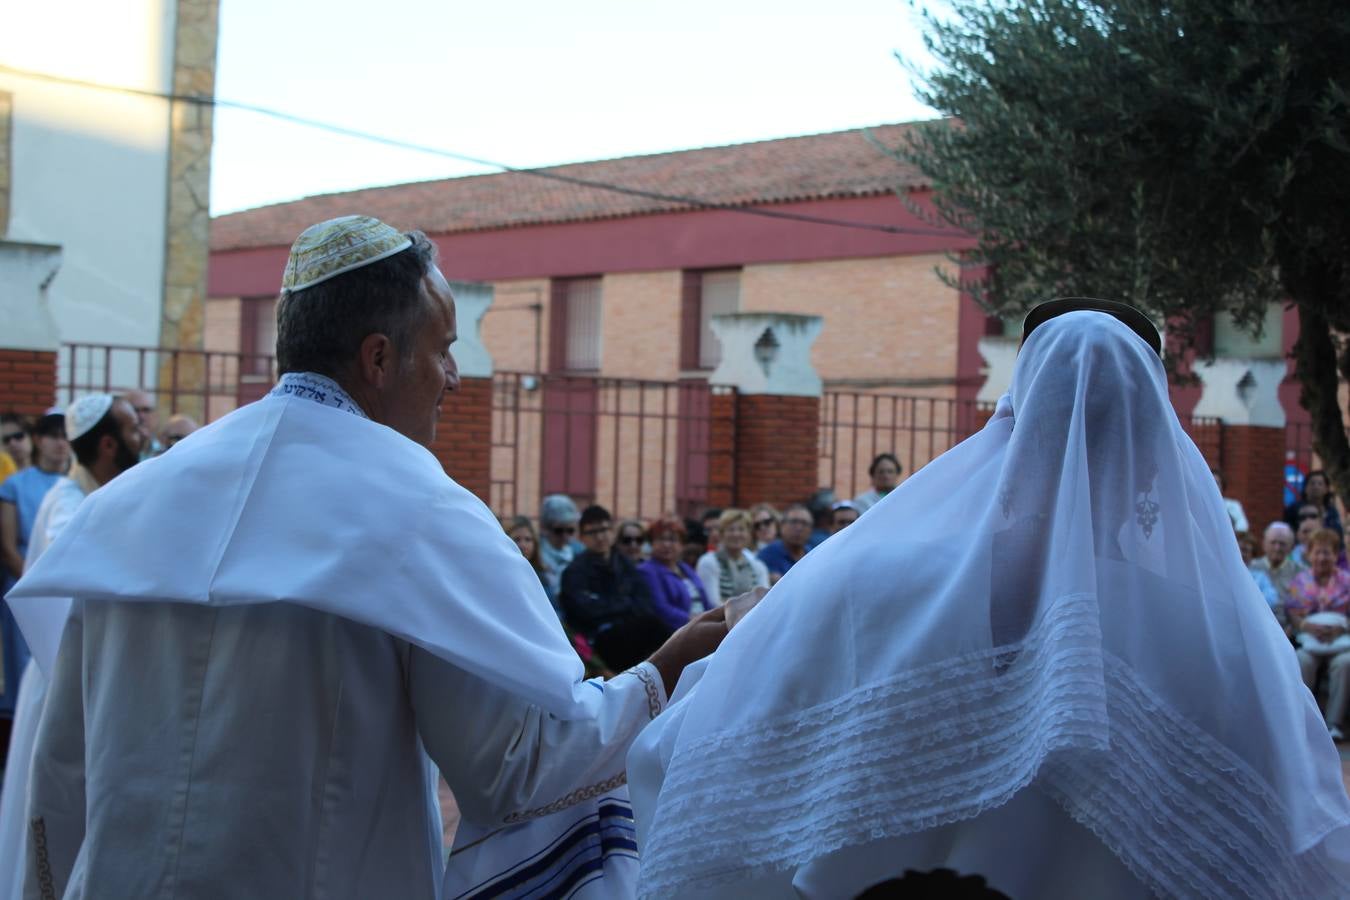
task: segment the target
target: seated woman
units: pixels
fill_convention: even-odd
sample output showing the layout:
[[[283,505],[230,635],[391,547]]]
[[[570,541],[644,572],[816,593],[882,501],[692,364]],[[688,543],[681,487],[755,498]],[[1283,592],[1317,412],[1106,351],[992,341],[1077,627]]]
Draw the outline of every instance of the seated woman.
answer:
[[[749,511],[751,516],[753,540],[751,549],[757,554],[779,537],[779,529],[781,517],[777,509],[769,503],[758,503],[751,507]]]
[[[616,546],[618,551],[627,558],[635,566],[640,566],[644,560],[645,529],[640,521],[636,519],[624,519],[618,523]]]
[[[1324,528],[1311,535],[1307,552],[1309,569],[1296,575],[1290,584],[1286,612],[1298,645],[1298,656],[1304,681],[1310,690],[1315,690],[1320,673],[1325,669],[1328,677],[1328,697],[1325,709],[1325,722],[1334,740],[1344,739],[1341,728],[1350,698],[1350,637],[1347,633],[1346,615],[1350,613],[1350,574],[1335,565],[1343,542],[1335,531]]]
[[[766,565],[748,551],[751,535],[752,521],[748,512],[742,509],[731,508],[724,511],[718,519],[720,542],[716,550],[705,553],[699,560],[696,568],[698,576],[706,589],[710,606],[717,606],[756,587],[769,587],[769,574]]]
[[[680,559],[681,552],[686,536],[685,528],[680,519],[671,516],[659,519],[651,525],[648,536],[652,551],[652,557],[641,564],[638,569],[646,579],[651,592],[654,613],[673,630],[685,624],[693,613],[711,607],[706,590],[694,569]]]

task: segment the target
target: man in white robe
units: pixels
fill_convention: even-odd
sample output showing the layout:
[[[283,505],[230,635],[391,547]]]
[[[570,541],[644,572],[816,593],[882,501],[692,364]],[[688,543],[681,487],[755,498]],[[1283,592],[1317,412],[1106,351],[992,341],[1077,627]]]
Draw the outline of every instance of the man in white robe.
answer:
[[[76,457],[70,471],[48,491],[36,515],[25,558],[25,569],[30,568],[67,524],[87,495],[135,464],[146,441],[138,422],[138,417],[129,402],[104,393],[81,397],[65,411],[64,429]],[[27,848],[25,818],[28,780],[34,742],[46,695],[47,678],[33,660],[28,661],[21,687],[0,799],[0,900],[19,900],[22,896]]]
[[[683,665],[713,650],[726,628],[715,613],[689,625],[643,663],[607,683],[587,682],[534,573],[484,505],[448,477],[428,450],[444,393],[457,387],[454,304],[427,239],[364,217],[344,217],[304,231],[291,251],[278,310],[278,363],[284,377],[271,394],[202,429],[94,495],[8,598],[51,682],[31,780],[30,897],[436,897],[444,864],[426,753],[452,788],[464,821],[501,827],[549,815],[622,785],[626,749],[642,725],[658,714]]]
[[[628,762],[641,857],[640,898],[711,898],[905,896],[931,896],[917,882],[963,878],[1013,898],[1350,897],[1350,811],[1339,759],[1286,640],[1242,563],[1221,498],[1205,462],[1171,409],[1157,331],[1137,309],[1099,301],[1052,301],[1031,312],[1010,388],[985,428],[912,476],[882,503],[808,555],[739,623],[715,656],[685,672],[671,708],[639,736]]]

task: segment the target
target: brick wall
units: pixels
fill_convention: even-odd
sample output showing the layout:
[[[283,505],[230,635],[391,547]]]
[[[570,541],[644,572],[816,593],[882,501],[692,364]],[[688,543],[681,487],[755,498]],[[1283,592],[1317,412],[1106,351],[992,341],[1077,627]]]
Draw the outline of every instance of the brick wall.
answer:
[[[494,302],[480,321],[480,338],[492,357],[495,371],[543,371],[548,369],[549,331],[549,279],[522,279],[494,282]],[[543,307],[538,314],[530,307],[540,303]],[[540,366],[535,366],[536,348],[540,355]]]
[[[679,374],[681,292],[682,274],[674,270],[658,272],[604,275],[601,287],[602,322],[601,327],[602,373],[608,377],[674,381]]]
[[[1243,503],[1251,532],[1259,537],[1266,525],[1283,517],[1283,469],[1285,453],[1285,428],[1246,426],[1225,426],[1223,432],[1223,471],[1226,496],[1237,498]]]
[[[820,398],[765,395],[737,395],[735,431],[735,497],[737,506],[745,507],[761,501],[779,505],[805,500],[817,487],[817,465]]]
[[[56,398],[56,376],[57,358],[55,352],[6,349],[0,348],[0,412],[15,412],[33,417],[39,416],[47,409],[54,405]]]
[[[941,254],[750,265],[741,272],[741,311],[769,311],[823,315],[825,328],[813,348],[812,360],[823,379],[901,385],[907,393],[953,397],[959,339],[960,295],[939,280],[933,270],[946,260]],[[671,380],[678,377],[682,273],[678,269],[602,275],[602,376]],[[548,316],[549,282],[546,278],[495,281],[496,298],[483,320],[482,337],[499,371],[534,371],[535,317],[528,309],[510,310],[539,302],[546,306],[540,322],[544,369],[548,367]]]
[[[735,501],[735,479],[736,419],[737,393],[723,389],[712,394],[710,400],[709,468],[707,506],[721,508],[732,506]]]
[[[954,396],[951,384],[957,375],[960,305],[958,292],[939,281],[933,267],[945,264],[945,257],[939,254],[755,265],[744,268],[741,283],[741,310],[814,314],[824,316],[824,328],[812,348],[812,363],[825,381],[882,382],[915,393],[927,387],[938,396]]]
[[[488,378],[463,378],[458,392],[448,395],[443,405],[436,438],[430,448],[450,476],[485,502],[489,502],[490,487],[492,379]]]

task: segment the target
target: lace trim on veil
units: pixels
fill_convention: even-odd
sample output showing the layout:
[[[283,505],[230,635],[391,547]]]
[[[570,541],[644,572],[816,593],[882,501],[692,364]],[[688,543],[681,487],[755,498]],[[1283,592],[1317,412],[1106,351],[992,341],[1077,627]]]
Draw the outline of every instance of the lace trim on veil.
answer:
[[[707,888],[801,865],[841,848],[910,834],[974,817],[1007,801],[1034,780],[1076,820],[1093,831],[1146,886],[1166,896],[1350,896],[1350,886],[1337,881],[1318,846],[1302,854],[1287,846],[1287,818],[1275,792],[1226,748],[1162,703],[1122,661],[1102,652],[1095,597],[1081,593],[1060,598],[1020,643],[916,669],[805,711],[703,739],[680,749],[667,776],[643,860],[639,897],[665,897],[682,888]],[[744,822],[759,825],[747,835]]]
[[[1105,749],[1109,737],[1095,598],[1079,594],[1061,597],[1023,641],[955,659],[936,662],[855,690],[826,704],[733,731],[716,734],[681,747],[666,777],[644,856],[640,897],[670,896],[677,887],[707,887],[801,864],[843,847],[920,831],[971,817],[1005,803],[1034,777],[1042,760],[1053,751],[1074,748]],[[744,822],[760,824],[753,834],[743,833]]]
[[[1290,847],[1289,817],[1275,790],[1229,749],[1172,709],[1142,681],[1123,660],[1105,654],[1112,725],[1109,755],[1067,755],[1049,760],[1038,783],[1072,818],[1091,830],[1145,884],[1160,895],[1205,898],[1218,897],[1289,898],[1350,896],[1350,883],[1336,874],[1319,839],[1309,848]]]

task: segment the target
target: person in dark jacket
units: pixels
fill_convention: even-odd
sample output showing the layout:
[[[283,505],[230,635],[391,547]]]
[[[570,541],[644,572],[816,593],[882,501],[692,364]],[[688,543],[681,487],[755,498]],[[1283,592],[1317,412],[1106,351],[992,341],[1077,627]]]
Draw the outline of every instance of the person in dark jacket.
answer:
[[[1308,473],[1305,479],[1299,500],[1285,508],[1284,519],[1296,533],[1300,525],[1299,513],[1302,506],[1309,504],[1315,505],[1322,513],[1322,526],[1343,534],[1343,528],[1335,497],[1331,492],[1329,477],[1324,470],[1313,470]]]
[[[653,522],[648,533],[648,540],[651,546],[651,557],[639,566],[651,592],[654,613],[671,629],[679,628],[689,620],[691,614],[710,607],[707,593],[694,569],[680,559],[686,536],[685,527],[678,517],[664,517]]]
[[[586,549],[573,560],[562,573],[559,599],[566,623],[584,636],[597,653],[617,673],[641,662],[657,649],[672,632],[652,611],[652,601],[647,582],[628,558],[614,550],[613,518],[605,508],[593,505],[582,512],[579,523],[581,540]]]

